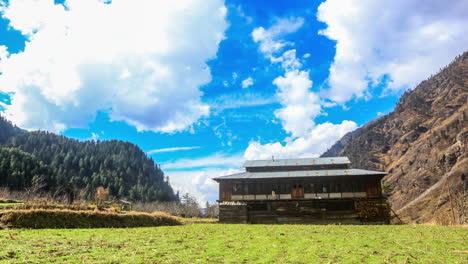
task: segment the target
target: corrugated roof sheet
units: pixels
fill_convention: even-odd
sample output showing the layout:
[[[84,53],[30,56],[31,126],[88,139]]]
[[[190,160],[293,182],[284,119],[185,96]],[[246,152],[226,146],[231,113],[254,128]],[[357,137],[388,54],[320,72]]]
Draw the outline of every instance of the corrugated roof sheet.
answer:
[[[246,172],[228,175],[215,178],[213,180],[238,179],[254,179],[277,178],[287,178],[310,177],[315,177],[338,176],[346,176],[369,175],[385,175],[388,173],[377,171],[373,171],[358,169],[347,169],[345,170],[321,170],[299,171],[292,171],[270,172]]]
[[[294,159],[262,160],[249,160],[245,161],[243,167],[261,167],[282,166],[296,166],[315,165],[319,165],[342,164],[349,164],[351,163],[348,157],[328,157],[324,158],[310,158]]]

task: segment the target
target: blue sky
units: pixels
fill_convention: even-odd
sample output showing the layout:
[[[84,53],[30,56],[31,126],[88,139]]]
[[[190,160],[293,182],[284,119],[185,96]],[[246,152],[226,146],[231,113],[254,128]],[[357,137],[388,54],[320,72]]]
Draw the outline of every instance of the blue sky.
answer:
[[[160,163],[176,189],[196,195],[202,201],[216,199],[216,185],[210,178],[239,170],[244,159],[278,157],[310,157],[319,155],[344,134],[392,110],[403,92],[430,76],[466,49],[467,3],[455,0],[451,8],[435,2],[418,9],[418,1],[326,1],[287,0],[267,1],[199,0],[168,3],[87,0],[51,1],[10,1],[1,4],[0,35],[0,86],[3,114],[23,128],[48,130],[81,140],[100,139],[119,139],[135,143]]]

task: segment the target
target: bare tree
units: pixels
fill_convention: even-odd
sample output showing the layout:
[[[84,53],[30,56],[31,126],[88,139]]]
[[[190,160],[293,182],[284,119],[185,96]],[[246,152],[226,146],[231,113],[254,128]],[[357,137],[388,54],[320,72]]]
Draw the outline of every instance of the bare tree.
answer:
[[[458,224],[467,224],[468,222],[468,203],[467,180],[463,178],[463,185],[461,189],[455,190],[452,196],[454,206],[457,213]]]
[[[97,188],[95,197],[96,201],[96,206],[98,209],[102,209],[105,201],[107,200],[110,194],[110,192],[109,190],[104,188],[104,187],[101,186]]]

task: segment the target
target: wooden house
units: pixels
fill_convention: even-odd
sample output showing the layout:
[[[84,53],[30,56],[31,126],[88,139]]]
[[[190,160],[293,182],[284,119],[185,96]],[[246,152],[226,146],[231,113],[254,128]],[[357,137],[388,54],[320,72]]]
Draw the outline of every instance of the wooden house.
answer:
[[[356,169],[351,169],[348,157],[331,157],[329,158],[283,159],[275,160],[249,160],[244,163],[245,172],[213,178],[219,183],[219,201],[220,206],[219,217],[220,222],[231,223],[326,223],[358,224],[366,222],[371,223],[387,223],[389,219],[389,208],[386,200],[381,191],[381,180],[386,174],[385,172]]]

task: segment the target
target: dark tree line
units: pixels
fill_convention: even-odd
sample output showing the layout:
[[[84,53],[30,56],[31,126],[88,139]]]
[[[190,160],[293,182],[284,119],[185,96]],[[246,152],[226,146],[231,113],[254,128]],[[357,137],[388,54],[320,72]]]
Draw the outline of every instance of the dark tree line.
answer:
[[[52,176],[53,172],[49,167],[32,155],[17,149],[0,147],[0,186],[7,186],[9,189],[17,191],[23,190],[34,185],[39,186],[39,185],[52,186],[55,184],[54,180]]]
[[[110,190],[111,195],[117,198],[127,198],[132,200],[145,202],[154,201],[177,201],[178,197],[174,192],[163,172],[156,163],[135,145],[127,142],[114,140],[106,141],[80,141],[46,132],[38,131],[36,132],[24,132],[18,133],[7,140],[0,152],[0,186],[18,190],[24,189],[33,184],[42,184],[46,190],[56,193],[67,194],[71,192],[76,194],[82,193],[85,199],[92,199],[97,188],[101,186]],[[4,124],[4,118],[0,123]]]
[[[0,143],[4,143],[5,142],[10,138],[21,133],[27,132],[15,126],[8,120],[4,117],[0,115]]]

